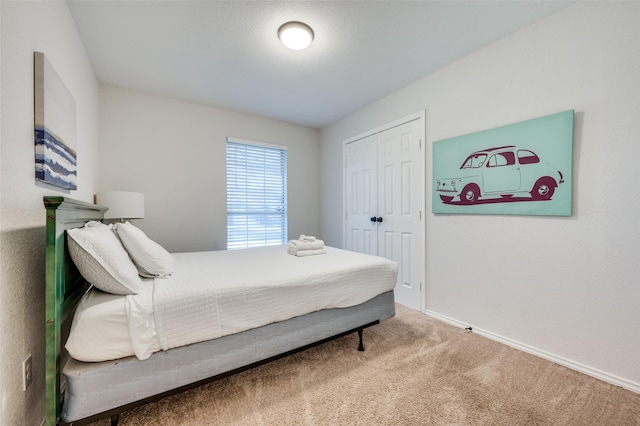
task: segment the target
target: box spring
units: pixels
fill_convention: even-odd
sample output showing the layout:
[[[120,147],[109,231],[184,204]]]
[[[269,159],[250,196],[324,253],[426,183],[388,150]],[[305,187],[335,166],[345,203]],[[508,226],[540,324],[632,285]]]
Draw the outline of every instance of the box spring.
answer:
[[[393,317],[395,313],[393,290],[380,295],[362,304],[346,308],[339,308],[319,311],[273,324],[212,340],[156,353],[146,360],[141,361],[134,357],[98,363],[87,363],[69,359],[62,371],[66,381],[66,389],[61,415],[62,421],[69,423],[81,420],[87,421],[114,414],[138,402],[191,385],[262,362],[364,326]]]

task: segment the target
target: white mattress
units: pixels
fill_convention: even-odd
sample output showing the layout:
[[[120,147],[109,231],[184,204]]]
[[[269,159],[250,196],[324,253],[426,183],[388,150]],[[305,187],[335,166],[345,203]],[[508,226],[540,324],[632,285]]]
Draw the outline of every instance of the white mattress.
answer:
[[[386,259],[328,247],[325,255],[298,257],[287,254],[287,246],[273,246],[252,249],[174,254],[176,271],[168,279],[156,279],[149,283],[141,294],[128,296],[114,296],[92,289],[82,300],[77,310],[66,347],[72,357],[78,360],[91,362],[115,359],[135,355],[140,359],[145,359],[155,352],[232,334],[324,309],[354,306],[395,288],[397,273],[397,263]]]

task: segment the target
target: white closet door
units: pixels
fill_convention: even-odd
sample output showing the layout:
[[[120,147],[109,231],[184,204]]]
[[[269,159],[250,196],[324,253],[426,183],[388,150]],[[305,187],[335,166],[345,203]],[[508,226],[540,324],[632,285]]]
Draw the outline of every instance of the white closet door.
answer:
[[[346,249],[367,254],[377,255],[377,232],[376,223],[371,221],[371,217],[376,217],[377,201],[377,139],[375,135],[350,143],[346,147],[345,173],[346,181],[346,237]]]
[[[422,256],[422,234],[421,214],[423,185],[421,185],[423,168],[420,120],[416,120],[382,132],[378,136],[378,215],[382,218],[382,222],[378,222],[378,255],[391,259],[398,262],[398,280],[395,290],[395,297],[397,302],[418,310],[422,308],[421,272],[424,262]]]
[[[424,165],[422,139],[424,132],[424,120],[418,119],[345,144],[345,188],[346,220],[345,235],[346,249],[385,257],[398,262],[398,279],[395,289],[396,302],[421,311],[424,297],[422,291],[423,270],[424,266],[422,224]]]

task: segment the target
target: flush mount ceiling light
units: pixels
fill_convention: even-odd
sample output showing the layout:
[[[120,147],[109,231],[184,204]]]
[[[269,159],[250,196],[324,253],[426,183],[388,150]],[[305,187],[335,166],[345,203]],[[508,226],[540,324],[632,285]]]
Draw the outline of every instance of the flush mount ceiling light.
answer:
[[[301,22],[295,21],[284,23],[278,30],[278,36],[283,44],[287,47],[293,50],[300,50],[304,49],[310,45],[314,38],[314,32],[309,26]]]

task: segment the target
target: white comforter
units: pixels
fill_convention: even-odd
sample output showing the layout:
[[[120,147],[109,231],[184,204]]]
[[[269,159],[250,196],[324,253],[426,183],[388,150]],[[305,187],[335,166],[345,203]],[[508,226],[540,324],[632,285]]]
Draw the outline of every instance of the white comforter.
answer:
[[[142,294],[126,296],[125,306],[131,349],[139,359],[145,359],[155,352],[228,335],[323,309],[355,306],[396,287],[397,263],[383,258],[327,247],[326,254],[303,257],[287,255],[287,246],[272,246],[245,250],[186,253],[174,254],[175,272],[170,278],[156,280]],[[81,341],[76,335],[74,341]]]

